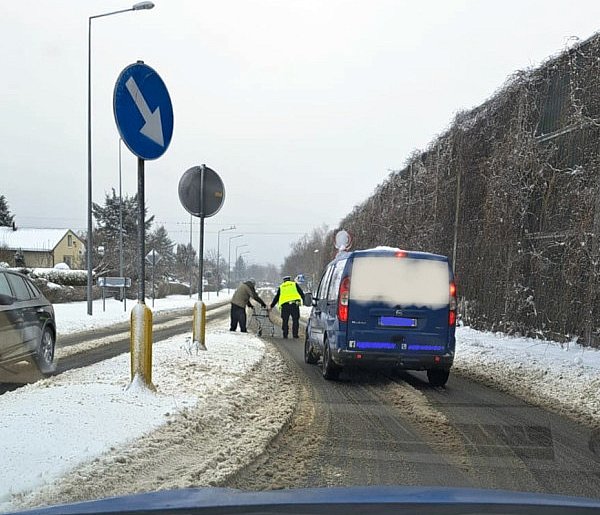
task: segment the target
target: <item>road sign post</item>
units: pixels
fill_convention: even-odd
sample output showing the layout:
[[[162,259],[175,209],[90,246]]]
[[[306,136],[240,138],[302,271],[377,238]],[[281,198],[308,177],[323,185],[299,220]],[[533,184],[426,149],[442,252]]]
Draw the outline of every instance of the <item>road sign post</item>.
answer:
[[[122,140],[130,150],[138,159],[138,175],[137,179],[138,191],[138,302],[140,309],[133,309],[131,323],[132,380],[139,373],[147,386],[151,387],[151,358],[138,360],[140,351],[145,356],[151,356],[152,336],[152,313],[145,305],[145,160],[157,159],[165,153],[171,141],[173,129],[173,112],[171,100],[166,86],[156,71],[142,62],[141,60],[124,68],[116,81],[113,97],[113,108],[116,124]]]
[[[203,285],[204,276],[203,269],[203,257],[204,235],[204,203],[203,198],[205,175],[205,165],[202,165],[200,172],[200,182],[199,199],[200,211],[199,215],[200,221],[199,250],[200,248],[199,257],[199,273],[198,296],[198,300],[202,301]]]
[[[198,300],[194,308],[193,329],[193,339],[201,348],[205,349],[204,335],[205,319],[205,306],[202,301],[203,281],[204,272],[203,261],[204,229],[204,219],[217,213],[222,206],[225,194],[223,182],[215,171],[202,164],[188,169],[180,179],[178,190],[180,201],[185,209],[192,215],[200,218]]]
[[[102,287],[103,313],[105,310],[105,298],[106,296],[105,291],[107,288],[112,289],[116,289],[118,288],[126,306],[126,295],[123,295],[124,290],[131,287],[131,279],[126,277],[100,277],[97,281],[97,286]]]

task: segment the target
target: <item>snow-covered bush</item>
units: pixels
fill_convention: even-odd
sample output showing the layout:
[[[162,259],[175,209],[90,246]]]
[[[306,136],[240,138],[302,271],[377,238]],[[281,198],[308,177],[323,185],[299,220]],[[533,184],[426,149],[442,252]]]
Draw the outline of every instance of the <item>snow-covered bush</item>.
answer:
[[[39,268],[34,268],[29,275],[33,278],[43,278],[53,283],[65,286],[85,286],[87,283],[87,270],[79,270]]]

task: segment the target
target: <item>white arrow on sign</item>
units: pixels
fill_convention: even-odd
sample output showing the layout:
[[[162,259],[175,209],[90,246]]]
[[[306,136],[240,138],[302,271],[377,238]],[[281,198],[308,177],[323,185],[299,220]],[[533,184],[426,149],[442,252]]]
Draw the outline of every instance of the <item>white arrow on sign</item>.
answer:
[[[160,112],[160,106],[152,113],[133,77],[129,77],[125,84],[145,122],[144,126],[140,130],[141,133],[162,147],[164,147],[164,142]]]

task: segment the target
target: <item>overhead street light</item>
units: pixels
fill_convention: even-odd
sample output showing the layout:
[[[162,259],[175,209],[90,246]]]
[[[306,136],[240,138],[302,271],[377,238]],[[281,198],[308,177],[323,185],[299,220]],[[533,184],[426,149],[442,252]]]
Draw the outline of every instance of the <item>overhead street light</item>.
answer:
[[[231,284],[231,280],[230,276],[231,272],[231,240],[238,238],[243,236],[243,234],[238,234],[240,235],[231,236],[229,239],[228,263],[228,282],[227,287],[230,288]]]
[[[149,1],[143,1],[133,5],[132,10],[146,10],[151,9],[155,6],[153,2]]]
[[[219,291],[221,286],[220,275],[220,233],[227,231],[234,230],[237,228],[233,225],[229,226],[231,227],[220,229],[218,230],[218,234],[217,257],[216,269],[217,281],[217,298],[219,295]]]
[[[150,1],[144,1],[134,4],[131,8],[90,16],[88,19],[88,91],[87,142],[88,166],[87,181],[88,181],[87,230],[87,314],[92,316],[92,261],[93,237],[92,233],[93,229],[92,216],[92,155],[91,132],[91,36],[92,20],[98,18],[105,17],[131,11],[146,10],[154,8],[154,3]]]

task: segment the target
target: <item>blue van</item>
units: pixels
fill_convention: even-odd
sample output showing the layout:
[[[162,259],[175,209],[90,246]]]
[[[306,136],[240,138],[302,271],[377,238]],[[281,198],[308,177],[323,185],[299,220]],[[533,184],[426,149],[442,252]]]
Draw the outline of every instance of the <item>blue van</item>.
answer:
[[[402,250],[388,247],[378,247],[373,249],[340,253],[326,268],[312,302],[313,307],[307,324],[304,356],[306,363],[315,364],[322,358],[322,373],[325,379],[335,379],[344,367],[394,366],[410,370],[426,370],[430,384],[441,387],[447,383],[455,352],[456,290],[453,274],[447,257],[429,253]]]

